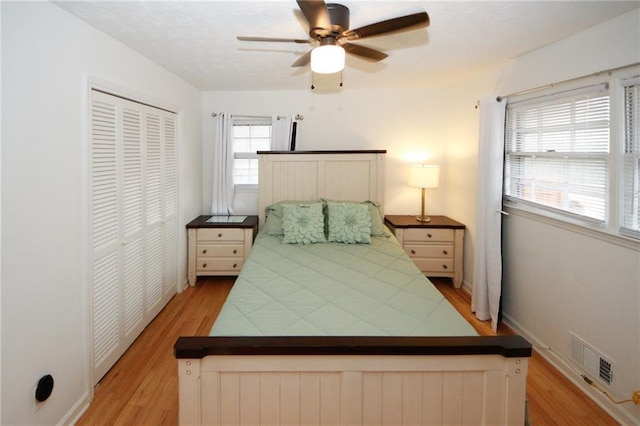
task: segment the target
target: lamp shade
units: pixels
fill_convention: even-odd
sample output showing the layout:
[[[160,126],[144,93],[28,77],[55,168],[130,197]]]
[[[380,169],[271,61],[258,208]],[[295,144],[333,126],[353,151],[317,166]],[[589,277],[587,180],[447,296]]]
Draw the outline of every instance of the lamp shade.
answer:
[[[311,53],[311,68],[313,72],[318,73],[326,74],[339,72],[344,69],[345,63],[345,51],[343,47],[336,45],[328,44],[319,46],[313,49]]]
[[[435,165],[411,165],[409,168],[409,174],[408,185],[413,187],[426,188],[437,188],[439,184],[439,166]]]

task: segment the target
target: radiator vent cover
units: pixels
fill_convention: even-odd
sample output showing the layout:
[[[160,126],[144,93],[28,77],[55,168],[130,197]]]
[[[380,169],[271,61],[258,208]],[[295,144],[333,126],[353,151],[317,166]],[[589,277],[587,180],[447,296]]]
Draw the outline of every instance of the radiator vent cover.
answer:
[[[616,393],[613,388],[614,382],[614,362],[609,358],[605,356],[599,351],[572,332],[570,332],[571,338],[571,348],[572,358],[585,373],[590,378],[596,380],[609,388],[611,392]]]

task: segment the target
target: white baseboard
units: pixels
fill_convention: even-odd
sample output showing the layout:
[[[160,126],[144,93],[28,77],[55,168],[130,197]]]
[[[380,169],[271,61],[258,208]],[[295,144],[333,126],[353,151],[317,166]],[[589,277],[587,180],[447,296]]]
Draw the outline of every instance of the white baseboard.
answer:
[[[88,392],[85,392],[81,397],[67,413],[58,423],[58,426],[67,425],[75,425],[86,411],[88,409],[90,401],[90,396]]]
[[[461,288],[467,292],[470,296],[472,293],[472,286],[468,281],[464,280],[463,280]]]
[[[189,285],[188,282],[188,278],[185,278],[181,284],[178,289],[178,294],[182,293]]]
[[[508,315],[503,313],[503,322],[515,332],[519,334],[532,343],[534,350],[546,360],[564,376],[574,384],[588,397],[592,400],[618,422],[623,425],[630,424],[640,425],[640,419],[634,417],[619,406],[610,401],[605,395],[585,382],[576,370],[578,367],[572,367],[567,360],[563,356],[556,352]]]

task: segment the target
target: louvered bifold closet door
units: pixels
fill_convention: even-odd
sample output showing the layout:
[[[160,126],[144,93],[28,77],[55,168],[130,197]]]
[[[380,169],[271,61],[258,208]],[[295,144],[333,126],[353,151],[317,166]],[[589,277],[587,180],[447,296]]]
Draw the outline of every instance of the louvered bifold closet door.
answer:
[[[92,362],[95,377],[102,377],[121,355],[118,350],[122,342],[120,328],[121,319],[120,296],[120,257],[118,185],[119,180],[118,159],[119,120],[117,107],[112,101],[101,96],[92,97],[90,125],[91,144],[90,151],[90,180],[91,260]]]
[[[174,116],[165,116],[163,123],[164,132],[163,163],[164,167],[163,176],[164,180],[163,197],[163,237],[165,241],[163,257],[163,273],[164,271],[163,282],[164,300],[168,300],[176,291],[176,285],[178,278],[178,254],[177,250],[178,244],[177,201],[177,155],[176,132],[176,121]]]
[[[145,248],[146,252],[145,265],[146,278],[145,289],[145,315],[154,317],[162,306],[163,251],[162,242],[162,144],[161,125],[162,119],[159,113],[148,111],[146,115],[146,178],[146,213]]]
[[[146,324],[143,313],[144,281],[143,258],[143,172],[142,168],[143,160],[143,134],[142,121],[143,117],[140,111],[124,107],[123,111],[122,166],[122,189],[121,194],[123,234],[123,315],[125,340],[124,344],[127,348],[141,332]]]
[[[177,266],[177,223],[176,219],[177,195],[175,114],[96,91],[92,91],[90,121],[90,178],[91,316],[93,381],[95,385],[125,351],[176,291],[177,271],[169,276],[166,271]],[[167,216],[169,200],[173,200],[171,215]],[[171,155],[162,152],[171,146]],[[174,228],[166,226],[170,222]]]

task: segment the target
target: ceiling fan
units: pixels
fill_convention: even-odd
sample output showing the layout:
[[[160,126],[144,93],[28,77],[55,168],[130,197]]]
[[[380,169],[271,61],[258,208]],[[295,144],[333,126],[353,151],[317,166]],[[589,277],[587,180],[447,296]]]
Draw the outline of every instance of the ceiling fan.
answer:
[[[345,6],[340,4],[330,3],[326,4],[323,0],[297,0],[298,6],[309,24],[309,39],[296,39],[240,36],[236,38],[241,41],[306,43],[316,45],[313,49],[307,52],[292,64],[292,67],[300,67],[311,63],[311,70],[318,73],[334,73],[340,71],[344,68],[345,52],[373,62],[381,61],[387,57],[387,53],[349,42],[384,34],[388,34],[404,30],[427,27],[430,22],[427,12],[422,12],[378,22],[355,29],[349,29],[350,10]]]

